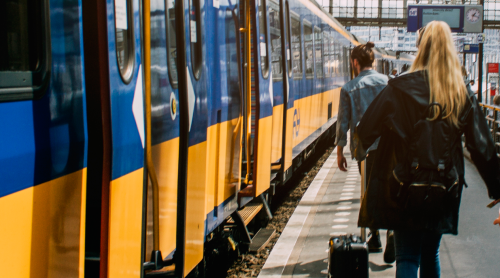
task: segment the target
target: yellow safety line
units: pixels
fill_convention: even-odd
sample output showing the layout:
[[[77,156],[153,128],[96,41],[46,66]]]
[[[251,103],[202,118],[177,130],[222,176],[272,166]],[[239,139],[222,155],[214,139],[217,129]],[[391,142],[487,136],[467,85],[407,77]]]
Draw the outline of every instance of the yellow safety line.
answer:
[[[159,203],[158,182],[152,158],[151,143],[151,67],[150,22],[150,0],[144,0],[144,7],[143,11],[144,15],[144,28],[143,32],[144,46],[144,60],[145,92],[146,120],[146,161],[148,173],[152,183],[153,193],[153,250],[159,250]]]

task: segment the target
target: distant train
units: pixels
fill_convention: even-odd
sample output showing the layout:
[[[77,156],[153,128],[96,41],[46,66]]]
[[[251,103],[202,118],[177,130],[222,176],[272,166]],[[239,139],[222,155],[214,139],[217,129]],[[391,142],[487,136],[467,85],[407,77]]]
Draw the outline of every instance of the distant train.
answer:
[[[227,249],[248,249],[254,236],[248,227],[257,214],[272,217],[268,204],[277,186],[284,186],[296,170],[312,153],[319,140],[333,140],[340,89],[352,77],[349,52],[359,42],[313,0],[188,0],[81,0],[37,1],[5,0],[0,5],[0,13],[6,22],[0,32],[0,221],[0,275],[4,277],[144,277],[156,275],[203,276],[207,255]],[[411,57],[396,57],[395,53],[377,49],[375,67],[384,74],[411,63]]]

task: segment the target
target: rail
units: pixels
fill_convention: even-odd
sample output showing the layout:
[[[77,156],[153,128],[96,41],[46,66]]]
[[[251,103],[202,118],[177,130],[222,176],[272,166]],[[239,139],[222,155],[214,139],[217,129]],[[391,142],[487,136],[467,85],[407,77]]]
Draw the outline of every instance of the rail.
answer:
[[[498,156],[500,157],[500,106],[490,105],[479,103],[482,108],[489,127],[490,127],[490,131],[494,142],[497,155]]]

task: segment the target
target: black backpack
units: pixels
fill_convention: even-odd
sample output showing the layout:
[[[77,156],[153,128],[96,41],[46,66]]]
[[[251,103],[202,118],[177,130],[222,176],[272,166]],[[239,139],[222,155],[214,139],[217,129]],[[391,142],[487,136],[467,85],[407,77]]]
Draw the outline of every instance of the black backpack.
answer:
[[[399,189],[397,193],[397,200],[409,215],[419,216],[440,215],[441,211],[459,196],[460,178],[457,170],[452,160],[452,153],[456,140],[460,140],[463,131],[442,119],[442,107],[439,103],[433,102],[426,108],[422,116],[414,126],[414,132],[411,138],[406,160],[398,164],[393,172],[394,177],[399,184]],[[435,106],[439,109],[438,118],[432,121],[427,120],[428,111]],[[468,102],[460,118],[460,126],[463,126],[471,107]]]

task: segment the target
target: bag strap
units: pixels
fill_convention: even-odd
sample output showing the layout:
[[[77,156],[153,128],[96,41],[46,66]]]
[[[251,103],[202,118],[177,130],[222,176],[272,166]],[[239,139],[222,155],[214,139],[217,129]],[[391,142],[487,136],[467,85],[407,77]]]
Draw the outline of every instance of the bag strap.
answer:
[[[422,116],[423,119],[426,119],[430,108],[435,107],[433,106],[438,106],[439,108],[438,118],[435,120],[442,120],[442,113],[443,109],[441,105],[437,102],[431,102],[424,111],[423,115]]]

